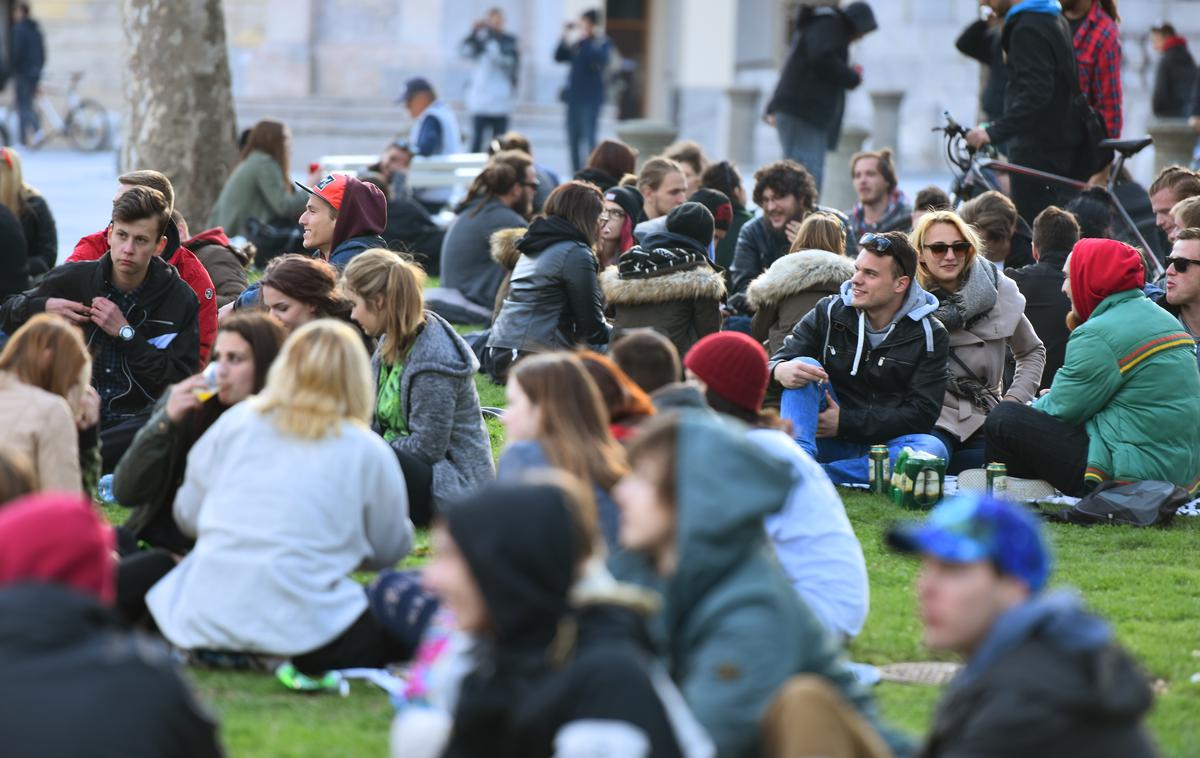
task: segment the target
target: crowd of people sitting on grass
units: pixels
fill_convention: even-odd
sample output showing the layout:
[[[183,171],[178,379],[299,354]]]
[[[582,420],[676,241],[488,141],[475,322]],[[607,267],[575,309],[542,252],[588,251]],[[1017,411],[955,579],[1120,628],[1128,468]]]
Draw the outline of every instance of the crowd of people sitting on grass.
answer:
[[[444,231],[390,223],[404,203],[405,143],[393,143],[367,177],[339,173],[290,182],[287,127],[267,120],[251,129],[239,163],[199,234],[176,211],[171,180],[153,169],[122,174],[106,229],[83,238],[59,267],[35,240],[2,285],[0,371],[0,676],[0,753],[70,756],[97,740],[124,754],[218,755],[215,722],[193,699],[155,635],[195,664],[271,669],[285,660],[305,677],[350,667],[408,666],[408,689],[392,730],[396,756],[626,756],[1153,755],[1142,720],[1152,700],[1145,675],[1073,596],[1045,590],[1051,562],[1039,525],[1022,504],[963,494],[890,533],[892,547],[917,556],[925,645],[967,658],[921,746],[882,718],[864,673],[844,655],[871,609],[867,562],[835,485],[866,485],[872,446],[931,453],[963,480],[990,463],[1006,464],[1010,491],[1082,496],[1102,482],[1166,481],[1200,494],[1200,175],[1178,166],[1163,170],[1147,192],[1163,234],[1161,251],[1131,248],[1085,205],[1039,208],[1025,238],[1011,200],[992,192],[955,209],[936,187],[900,204],[891,152],[861,152],[849,164],[860,202],[845,211],[823,206],[812,174],[791,159],[760,166],[747,189],[732,162],[711,163],[694,142],[644,160],[615,139],[601,142],[576,177],[547,188],[521,134],[502,134]],[[296,225],[293,243],[268,260],[234,241],[264,226]],[[488,429],[476,379],[505,386],[502,426]],[[415,529],[432,529],[432,561],[415,572],[395,568],[414,549]],[[128,516],[113,530],[91,500],[98,490]],[[1162,254],[1166,283],[1149,282],[1145,257]],[[30,214],[49,219],[46,205],[30,190]],[[75,729],[47,729],[48,712]],[[355,572],[378,572],[363,588]]]

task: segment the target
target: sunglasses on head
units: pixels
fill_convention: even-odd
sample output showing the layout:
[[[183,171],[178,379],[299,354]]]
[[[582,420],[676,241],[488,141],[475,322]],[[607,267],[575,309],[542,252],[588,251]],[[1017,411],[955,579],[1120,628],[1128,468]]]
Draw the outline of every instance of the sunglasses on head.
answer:
[[[1200,260],[1174,256],[1166,258],[1167,267],[1174,266],[1176,271],[1181,274],[1186,273],[1190,265],[1195,264],[1200,266]]]
[[[912,272],[908,270],[908,266],[903,258],[893,248],[895,247],[892,240],[881,234],[871,233],[863,233],[858,242],[861,247],[871,246],[875,249],[873,251],[894,257],[901,269],[903,276],[912,276]]]
[[[967,254],[971,249],[971,243],[964,241],[952,243],[936,242],[923,245],[925,249],[938,256],[944,256],[950,249],[958,256]]]

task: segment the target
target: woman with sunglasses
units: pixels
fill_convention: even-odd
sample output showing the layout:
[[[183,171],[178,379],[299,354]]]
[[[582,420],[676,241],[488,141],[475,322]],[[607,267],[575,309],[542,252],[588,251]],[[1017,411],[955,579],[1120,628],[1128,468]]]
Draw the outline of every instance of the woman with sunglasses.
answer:
[[[942,408],[933,433],[944,443],[949,454],[948,474],[984,466],[984,425],[989,411],[1003,399],[1024,403],[1032,399],[1038,391],[1046,358],[1046,349],[1024,314],[1025,299],[1013,281],[1001,273],[982,253],[980,240],[973,229],[954,211],[933,211],[922,217],[912,235],[912,243],[918,254],[918,282],[941,302],[935,315],[949,332],[948,378]],[[1003,386],[1007,348],[1011,346],[1017,368],[1009,387]]]

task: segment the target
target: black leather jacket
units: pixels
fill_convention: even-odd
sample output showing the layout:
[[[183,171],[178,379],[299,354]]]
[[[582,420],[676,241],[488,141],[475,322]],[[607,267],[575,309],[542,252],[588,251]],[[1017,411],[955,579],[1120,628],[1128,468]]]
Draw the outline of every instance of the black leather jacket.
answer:
[[[533,352],[570,348],[580,343],[603,345],[608,343],[610,328],[603,316],[603,298],[598,281],[598,261],[580,233],[564,219],[552,216],[536,220],[516,246],[521,254],[512,275],[508,294],[493,325],[488,347]]]

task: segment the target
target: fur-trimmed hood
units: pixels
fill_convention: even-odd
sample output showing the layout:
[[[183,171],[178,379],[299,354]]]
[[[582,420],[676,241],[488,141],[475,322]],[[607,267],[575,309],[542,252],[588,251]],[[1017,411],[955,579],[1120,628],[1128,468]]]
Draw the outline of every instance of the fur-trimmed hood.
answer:
[[[855,272],[853,259],[822,250],[806,249],[780,257],[747,288],[747,299],[754,309],[781,302],[791,296],[807,291],[818,289],[836,292],[841,283],[851,278]]]
[[[693,268],[666,275],[643,279],[620,279],[616,265],[606,267],[599,277],[600,285],[608,305],[636,305],[698,299],[722,299],[726,291],[724,278],[721,272],[711,267]]]
[[[501,229],[493,233],[490,238],[490,246],[491,258],[507,270],[512,271],[515,267],[521,254],[515,244],[523,237],[527,230],[523,227],[515,227],[506,229]]]

